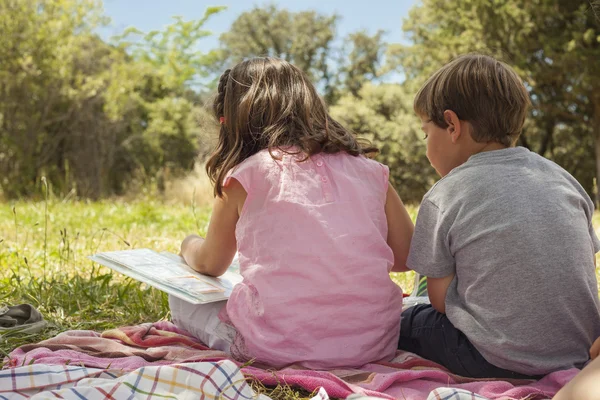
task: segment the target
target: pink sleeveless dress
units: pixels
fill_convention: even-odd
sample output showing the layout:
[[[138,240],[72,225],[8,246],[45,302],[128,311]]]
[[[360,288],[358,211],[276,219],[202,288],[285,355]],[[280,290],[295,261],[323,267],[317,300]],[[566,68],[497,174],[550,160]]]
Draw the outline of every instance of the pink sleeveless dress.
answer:
[[[387,223],[384,209],[388,184],[388,168],[363,156],[355,157],[344,153],[315,155],[306,160],[277,150],[274,157],[265,149],[246,160],[233,170],[229,177],[238,180],[248,193],[236,229],[236,235],[241,271],[245,281],[234,289],[222,317],[236,328],[237,336],[231,349],[235,357],[245,360],[251,359],[276,367],[297,364],[307,368],[320,369],[360,366],[373,361],[392,359],[397,348],[402,307],[402,291],[388,276],[393,264],[393,252],[387,244]]]

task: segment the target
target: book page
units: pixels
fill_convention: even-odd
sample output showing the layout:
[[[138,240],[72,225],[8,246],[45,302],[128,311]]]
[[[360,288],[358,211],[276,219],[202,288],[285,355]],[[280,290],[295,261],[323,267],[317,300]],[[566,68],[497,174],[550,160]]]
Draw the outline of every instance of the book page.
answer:
[[[182,276],[179,276],[167,278],[168,282],[176,286],[180,289],[192,294],[198,294],[213,293],[224,292],[224,290],[204,280],[197,276],[193,275],[186,275]]]
[[[226,300],[230,295],[234,287],[244,279],[239,273],[239,262],[236,255],[231,267],[221,276],[217,278],[200,274],[188,266],[180,256],[166,252],[158,253],[149,249],[134,249],[120,251],[104,252],[88,257],[92,260],[125,275],[194,304],[203,304]]]
[[[240,273],[240,266],[239,257],[237,252],[233,259],[231,264],[225,273],[219,277],[215,278],[205,276],[208,282],[217,282],[221,287],[225,289],[225,294],[228,298],[234,286],[242,281],[243,279]],[[172,253],[166,252],[161,252],[160,254],[170,259],[181,263],[187,265],[182,257],[178,255]],[[191,269],[189,266],[187,268]]]
[[[213,293],[198,295],[193,295],[178,289],[173,285],[165,281],[162,281],[145,276],[132,269],[98,255],[88,256],[93,261],[110,268],[115,271],[167,293],[175,296],[192,304],[203,304],[216,301],[226,300],[228,298],[222,293]]]
[[[180,290],[193,294],[224,292],[229,288],[220,284],[211,278],[201,275],[194,271],[185,264],[166,257],[151,250],[147,249],[129,250],[99,253],[95,256],[112,261],[122,266],[126,267],[147,278],[160,281],[176,287]]]

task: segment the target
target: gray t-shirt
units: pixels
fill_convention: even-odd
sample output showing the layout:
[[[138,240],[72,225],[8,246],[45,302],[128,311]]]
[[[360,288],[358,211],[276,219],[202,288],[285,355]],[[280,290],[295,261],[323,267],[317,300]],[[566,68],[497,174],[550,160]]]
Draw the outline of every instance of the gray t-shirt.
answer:
[[[420,208],[407,263],[408,267],[426,276],[440,278],[455,273],[456,277],[450,285],[445,302],[447,316],[454,326],[463,332],[486,359],[498,367],[526,374],[536,375],[583,365],[589,358],[589,349],[594,339],[600,336],[600,305],[593,259],[596,252],[600,251],[600,243],[592,226],[593,203],[581,186],[570,174],[554,163],[522,147],[478,153],[436,183],[425,196]]]

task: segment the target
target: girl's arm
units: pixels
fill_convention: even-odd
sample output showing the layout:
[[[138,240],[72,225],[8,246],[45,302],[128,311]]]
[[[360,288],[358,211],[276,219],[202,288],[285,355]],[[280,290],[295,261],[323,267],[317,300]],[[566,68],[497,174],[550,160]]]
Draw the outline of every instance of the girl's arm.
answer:
[[[220,276],[225,272],[231,263],[235,254],[237,245],[235,235],[235,229],[243,205],[246,198],[246,192],[240,183],[234,179],[230,179],[228,186],[223,188],[223,198],[215,197],[213,211],[205,240],[195,234],[186,237],[181,246],[181,255],[189,266],[200,273],[213,276]]]
[[[385,210],[388,227],[388,233],[387,242],[394,254],[394,265],[392,269],[393,272],[405,272],[410,270],[406,267],[406,262],[414,229],[414,225],[408,213],[399,196],[391,184],[389,184],[386,199]]]

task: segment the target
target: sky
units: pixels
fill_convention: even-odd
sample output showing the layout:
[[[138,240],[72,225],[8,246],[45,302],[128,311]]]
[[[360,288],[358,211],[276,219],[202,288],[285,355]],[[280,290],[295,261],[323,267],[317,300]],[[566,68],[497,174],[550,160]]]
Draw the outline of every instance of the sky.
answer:
[[[387,31],[386,42],[396,43],[405,41],[401,27],[403,18],[407,17],[409,9],[416,5],[419,0],[281,0],[268,2],[245,0],[212,0],[208,2],[201,0],[104,0],[104,13],[112,19],[111,25],[100,30],[100,34],[105,38],[122,33],[125,28],[132,26],[146,32],[162,28],[173,21],[171,17],[175,15],[182,16],[185,20],[198,19],[202,17],[207,6],[226,5],[228,9],[210,18],[205,27],[215,33],[201,42],[201,50],[208,50],[218,47],[218,36],[229,28],[232,23],[240,14],[256,5],[263,6],[271,3],[291,11],[313,9],[325,14],[339,14],[342,20],[338,23],[338,34],[342,37],[351,32],[364,29],[372,34],[381,29]]]

